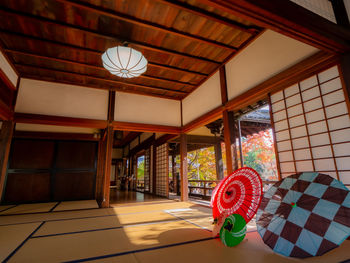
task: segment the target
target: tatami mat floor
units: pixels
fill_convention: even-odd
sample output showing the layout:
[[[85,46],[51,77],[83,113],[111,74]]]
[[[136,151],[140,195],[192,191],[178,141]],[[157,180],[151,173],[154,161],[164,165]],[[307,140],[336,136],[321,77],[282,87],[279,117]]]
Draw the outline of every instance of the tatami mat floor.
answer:
[[[211,228],[211,212],[209,208],[188,202],[177,202],[166,200],[160,202],[155,200],[154,202],[115,205],[114,207],[103,209],[92,209],[50,212],[0,216],[0,261],[9,262],[118,262],[126,263],[183,262],[307,262],[339,262],[350,259],[350,241],[346,241],[338,248],[320,257],[299,260],[283,257],[272,252],[262,241],[256,231],[248,233],[245,240],[235,248],[227,248],[217,239],[212,239]],[[83,203],[76,202],[66,206],[79,208],[88,206]],[[37,207],[32,210],[37,211]]]
[[[8,205],[4,205],[0,206],[0,216],[3,215],[29,214],[35,213],[39,213],[57,211],[77,210],[84,209],[91,209],[98,208],[98,204],[97,204],[96,200],[82,200],[80,201],[67,201],[59,202],[37,203],[30,204]]]

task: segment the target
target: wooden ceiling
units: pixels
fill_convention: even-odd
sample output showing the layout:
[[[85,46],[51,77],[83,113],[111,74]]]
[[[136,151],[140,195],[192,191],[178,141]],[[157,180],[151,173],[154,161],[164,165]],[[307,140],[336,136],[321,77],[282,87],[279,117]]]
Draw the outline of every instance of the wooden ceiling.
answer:
[[[102,89],[107,89],[179,100],[184,98],[216,71],[222,65],[256,37],[263,29],[247,21],[205,5],[199,0],[119,0],[112,1],[90,0],[70,1],[66,0],[0,0],[0,36],[2,49],[12,61],[22,77],[80,85]],[[132,48],[142,52],[149,62],[147,71],[142,76],[127,80],[112,75],[102,67],[101,55],[108,48],[123,44],[126,40]]]

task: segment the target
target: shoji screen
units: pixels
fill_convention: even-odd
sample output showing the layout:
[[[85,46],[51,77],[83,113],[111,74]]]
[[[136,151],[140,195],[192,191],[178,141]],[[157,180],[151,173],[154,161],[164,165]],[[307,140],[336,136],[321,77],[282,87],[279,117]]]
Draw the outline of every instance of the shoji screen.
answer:
[[[144,191],[146,192],[150,192],[150,149],[147,149],[145,152],[145,156],[144,173]]]
[[[295,172],[314,171],[323,172],[341,180],[345,184],[350,186],[350,122],[347,102],[339,73],[338,67],[335,66],[329,69],[311,77],[284,90],[278,92],[271,95],[271,104],[277,144],[277,148],[282,178]]]
[[[168,197],[168,178],[169,172],[168,151],[168,144],[166,143],[157,147],[156,148],[156,194],[162,196]]]

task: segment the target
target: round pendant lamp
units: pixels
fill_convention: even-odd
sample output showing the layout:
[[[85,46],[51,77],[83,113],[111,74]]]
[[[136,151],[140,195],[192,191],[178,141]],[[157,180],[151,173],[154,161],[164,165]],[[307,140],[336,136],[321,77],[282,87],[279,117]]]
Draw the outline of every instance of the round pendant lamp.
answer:
[[[103,65],[110,73],[119,77],[126,78],[131,78],[139,76],[147,70],[147,64],[148,62],[141,52],[135,50],[129,47],[123,46],[116,46],[118,47],[109,48],[103,53],[102,58]]]

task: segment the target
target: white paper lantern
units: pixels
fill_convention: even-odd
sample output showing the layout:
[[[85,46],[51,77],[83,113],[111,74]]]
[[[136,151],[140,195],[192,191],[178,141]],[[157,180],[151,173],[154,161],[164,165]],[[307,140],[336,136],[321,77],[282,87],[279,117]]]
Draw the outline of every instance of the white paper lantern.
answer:
[[[123,78],[131,78],[139,76],[147,70],[147,61],[141,52],[135,50],[129,47],[123,46],[119,46],[107,49],[105,53],[103,53],[102,58],[103,65],[110,73]]]

